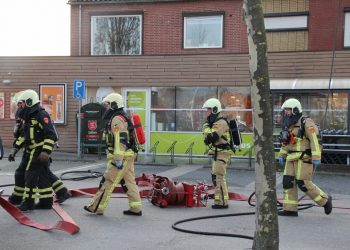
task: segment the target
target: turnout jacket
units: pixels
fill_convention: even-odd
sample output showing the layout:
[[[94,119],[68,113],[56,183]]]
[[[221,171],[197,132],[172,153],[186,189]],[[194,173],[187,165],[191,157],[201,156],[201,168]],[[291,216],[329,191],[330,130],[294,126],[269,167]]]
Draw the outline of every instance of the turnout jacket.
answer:
[[[230,136],[228,123],[226,121],[222,116],[218,116],[217,118],[211,126],[207,121],[203,126],[202,130],[204,138],[205,141],[209,142],[208,146],[212,148],[216,148],[220,151],[227,151],[227,152],[231,151],[230,144],[229,145],[230,140]]]
[[[297,122],[289,127],[287,131],[291,132],[294,138],[294,143],[290,140],[288,144],[284,145],[283,143],[280,150],[279,155],[280,156],[287,159],[287,161],[301,160],[305,161],[316,160],[321,160],[321,149],[320,145],[318,141],[318,135],[319,133],[318,128],[312,119],[307,117],[301,117]],[[302,126],[302,120],[305,123]]]
[[[50,154],[53,149],[55,141],[57,141],[57,135],[54,128],[50,117],[48,113],[41,106],[37,104],[27,110],[23,118],[23,130],[21,134],[16,139],[14,145],[15,148],[19,149],[25,146],[27,150],[40,149]]]
[[[108,153],[107,158],[110,160],[123,160],[127,157],[134,156],[133,150],[129,147],[130,143],[130,139],[128,127],[128,123],[126,119],[123,114],[117,114],[112,117],[106,127],[105,135],[104,136],[106,144],[108,148]]]

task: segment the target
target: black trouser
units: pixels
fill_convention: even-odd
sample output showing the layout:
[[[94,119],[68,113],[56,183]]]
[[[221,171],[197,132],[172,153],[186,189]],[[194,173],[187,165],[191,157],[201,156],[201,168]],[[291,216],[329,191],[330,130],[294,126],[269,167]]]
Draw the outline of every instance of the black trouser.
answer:
[[[24,152],[20,163],[18,167],[15,171],[15,176],[14,174],[15,182],[15,186],[13,192],[9,198],[9,201],[13,204],[19,204],[22,200],[24,191],[25,183],[25,172],[28,161],[28,154],[25,152]]]
[[[10,197],[11,198],[9,198],[12,202],[17,204],[21,202],[23,195],[25,184],[25,173],[27,165],[29,161],[29,154],[24,150],[22,158],[20,164],[16,170],[15,173],[15,184],[14,191]],[[47,177],[53,189],[57,196],[61,196],[65,194],[68,190],[67,189],[63,184],[61,180],[53,173],[49,167],[49,165],[46,166],[47,170]]]
[[[45,163],[38,160],[38,157],[41,151],[41,148],[36,148],[28,152],[28,163],[26,168],[25,177],[25,190],[24,199],[29,201],[30,203],[34,202],[34,195],[37,190],[39,195],[40,202],[50,204],[52,204],[52,192],[51,183],[49,179],[48,167],[48,163]]]

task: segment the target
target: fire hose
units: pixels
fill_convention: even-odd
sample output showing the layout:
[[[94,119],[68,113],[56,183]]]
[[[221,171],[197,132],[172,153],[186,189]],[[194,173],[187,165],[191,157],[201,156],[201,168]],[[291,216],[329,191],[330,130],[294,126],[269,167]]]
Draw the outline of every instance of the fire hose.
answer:
[[[153,188],[150,190],[140,190],[140,196],[147,199],[154,205],[162,208],[174,205],[180,205],[190,207],[202,207],[206,206],[208,198],[212,198],[212,194],[208,194],[208,191],[214,187],[201,183],[193,184],[189,184],[185,182],[174,182],[169,178],[160,176],[143,174],[143,175],[134,179],[139,186],[148,186]],[[3,198],[0,192],[0,205],[12,216],[20,223],[24,225],[47,231],[55,229],[65,231],[71,234],[77,233],[80,229],[74,221],[58,204],[54,203],[53,210],[63,219],[50,226],[44,225],[33,221],[18,209]],[[245,235],[213,232],[196,231],[179,228],[178,225],[187,222],[199,220],[227,217],[252,215],[256,212],[247,212],[245,213],[237,213],[225,214],[184,219],[173,223],[172,228],[175,230],[187,233],[206,235],[233,237],[248,239],[253,239],[253,237]],[[103,175],[102,173],[89,170],[87,171],[74,171],[63,173],[61,176],[69,174],[77,174],[82,175],[69,178],[65,177],[61,179],[78,181],[88,178],[97,178]],[[98,188],[71,189],[72,197],[83,196],[92,196],[97,192]],[[229,192],[229,200],[248,201],[249,206],[255,206],[253,196],[254,198],[255,192],[248,197],[243,196],[236,193]],[[313,207],[313,204],[308,203],[299,205],[299,211]],[[113,193],[124,193],[123,188],[118,186],[114,189]],[[5,185],[0,185],[0,187],[13,186],[13,184],[7,184]],[[278,200],[278,210],[282,205]],[[333,207],[343,209],[350,209],[345,207]],[[112,197],[115,198],[126,198],[124,197]]]

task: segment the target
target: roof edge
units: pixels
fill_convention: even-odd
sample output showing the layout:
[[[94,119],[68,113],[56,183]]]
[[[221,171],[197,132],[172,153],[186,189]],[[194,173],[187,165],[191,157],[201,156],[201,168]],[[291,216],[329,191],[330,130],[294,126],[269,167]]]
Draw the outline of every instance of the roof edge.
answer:
[[[68,4],[73,5],[77,5],[96,4],[116,4],[135,3],[149,3],[168,2],[183,2],[187,0],[69,0],[68,3]],[[191,0],[194,1],[200,1],[198,0]]]

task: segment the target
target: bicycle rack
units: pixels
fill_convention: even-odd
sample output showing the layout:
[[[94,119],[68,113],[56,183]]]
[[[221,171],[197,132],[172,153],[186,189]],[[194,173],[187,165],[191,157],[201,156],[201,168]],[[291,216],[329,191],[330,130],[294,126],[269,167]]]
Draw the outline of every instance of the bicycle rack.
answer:
[[[185,154],[189,154],[189,164],[192,164],[192,159],[193,157],[192,152],[194,144],[194,142],[192,142],[189,146],[185,152]]]
[[[159,143],[159,141],[156,141],[150,150],[151,153],[152,151],[152,162],[155,162],[157,151],[157,147]]]
[[[174,163],[174,157],[175,145],[177,142],[178,141],[173,141],[173,143],[172,143],[167,151],[168,154],[170,151],[171,163]]]

